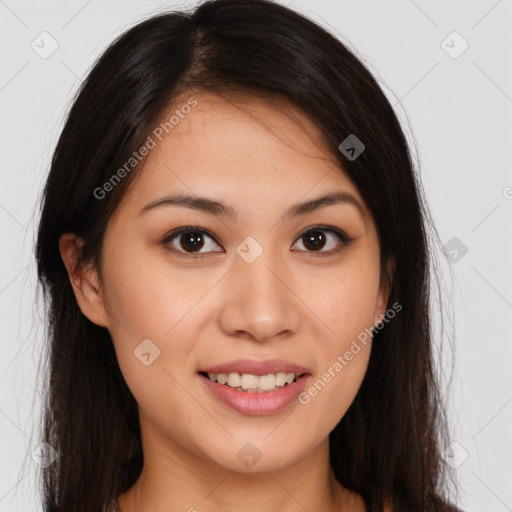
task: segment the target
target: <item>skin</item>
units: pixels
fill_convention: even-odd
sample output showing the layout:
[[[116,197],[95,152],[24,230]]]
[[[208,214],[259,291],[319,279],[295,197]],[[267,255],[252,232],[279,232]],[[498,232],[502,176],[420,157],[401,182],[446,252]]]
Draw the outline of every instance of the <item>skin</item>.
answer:
[[[273,512],[334,510],[364,512],[363,498],[343,488],[335,479],[329,463],[328,435],[348,410],[365,376],[372,340],[306,405],[295,402],[284,410],[271,415],[242,415],[216,399],[197,376],[199,369],[235,359],[285,359],[311,368],[311,385],[348,350],[359,333],[377,324],[385,311],[389,291],[379,269],[380,248],[374,223],[359,192],[319,142],[320,132],[303,114],[284,104],[280,106],[249,97],[241,105],[212,94],[196,93],[198,104],[150,153],[142,169],[110,219],[105,233],[100,276],[92,265],[76,266],[76,250],[81,241],[72,234],[61,235],[60,247],[81,311],[93,322],[109,329],[124,378],[138,403],[145,463],[141,476],[134,486],[118,498],[123,512],[206,511],[235,511],[242,505],[245,512]],[[163,206],[138,214],[144,206],[175,191],[207,196],[231,206],[238,214],[235,220],[180,206]],[[363,211],[348,203],[325,206],[307,214],[287,219],[283,213],[294,204],[316,198],[335,190],[350,192],[360,204]],[[181,257],[159,243],[174,229],[192,224],[211,231],[216,239],[205,236],[200,258],[187,257],[191,250],[179,235],[166,245],[185,255]],[[321,231],[326,237],[323,254],[341,246],[340,252],[322,256],[307,245],[303,232],[319,224],[331,225],[356,239],[346,246],[330,231]],[[264,250],[252,264],[238,255],[235,249],[250,235]],[[161,352],[147,367],[133,353],[143,339],[150,339]],[[243,466],[236,453],[249,441],[261,452],[261,459],[251,468]]]

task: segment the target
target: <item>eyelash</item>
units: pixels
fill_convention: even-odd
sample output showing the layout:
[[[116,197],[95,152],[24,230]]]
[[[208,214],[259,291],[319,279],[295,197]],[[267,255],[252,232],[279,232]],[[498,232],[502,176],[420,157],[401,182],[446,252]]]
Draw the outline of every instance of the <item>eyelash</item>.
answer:
[[[180,257],[191,259],[195,259],[200,258],[211,252],[201,253],[188,253],[169,247],[169,243],[175,238],[185,233],[192,232],[206,235],[215,241],[216,245],[220,245],[212,233],[196,224],[182,227],[167,234],[160,243],[164,248]],[[336,249],[328,251],[322,251],[318,252],[305,250],[301,250],[298,252],[306,252],[315,257],[319,257],[332,256],[340,252],[354,241],[355,237],[350,237],[340,230],[332,226],[322,225],[318,225],[312,227],[301,233],[297,239],[298,241],[310,233],[319,231],[324,232],[334,233],[342,243]]]

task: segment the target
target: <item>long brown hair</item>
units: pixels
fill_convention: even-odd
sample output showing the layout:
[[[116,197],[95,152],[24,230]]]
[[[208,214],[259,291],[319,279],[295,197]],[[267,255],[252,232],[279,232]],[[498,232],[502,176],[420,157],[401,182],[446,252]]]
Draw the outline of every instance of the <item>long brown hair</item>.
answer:
[[[61,456],[41,473],[45,512],[97,512],[135,483],[141,471],[143,460],[136,402],[122,377],[108,330],[90,322],[79,310],[59,249],[59,235],[73,231],[83,239],[82,260],[99,263],[106,224],[138,169],[133,169],[101,200],[95,192],[141,147],[165,108],[184,90],[202,90],[220,94],[239,91],[263,98],[279,98],[301,110],[319,127],[328,148],[357,187],[373,215],[381,245],[381,264],[384,272],[391,257],[396,263],[388,304],[399,303],[403,309],[387,326],[375,332],[367,374],[350,408],[330,435],[330,459],[336,478],[345,487],[362,495],[370,511],[381,511],[386,498],[392,497],[394,512],[453,510],[447,500],[449,471],[440,454],[447,439],[447,427],[436,378],[432,344],[430,289],[432,251],[428,232],[435,234],[406,139],[395,113],[370,71],[345,45],[321,27],[288,8],[267,0],[216,0],[203,2],[195,10],[160,14],[134,26],[109,46],[94,66],[76,96],[57,144],[45,188],[36,249],[38,275],[48,306],[48,370],[42,436]],[[339,150],[340,143],[353,133],[366,148],[355,160]]]

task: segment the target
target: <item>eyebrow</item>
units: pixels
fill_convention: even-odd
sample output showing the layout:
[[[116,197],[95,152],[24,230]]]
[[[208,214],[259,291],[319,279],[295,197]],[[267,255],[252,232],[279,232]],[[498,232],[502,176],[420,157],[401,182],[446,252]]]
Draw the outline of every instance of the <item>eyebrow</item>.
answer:
[[[216,216],[222,216],[235,219],[237,214],[233,207],[207,197],[180,193],[174,193],[146,204],[140,211],[139,215],[159,207],[175,206],[179,206],[201,211]],[[283,216],[288,219],[307,214],[322,208],[332,205],[345,204],[354,206],[359,212],[364,220],[365,216],[364,210],[362,206],[355,196],[345,191],[337,191],[314,199],[296,204],[289,208]]]

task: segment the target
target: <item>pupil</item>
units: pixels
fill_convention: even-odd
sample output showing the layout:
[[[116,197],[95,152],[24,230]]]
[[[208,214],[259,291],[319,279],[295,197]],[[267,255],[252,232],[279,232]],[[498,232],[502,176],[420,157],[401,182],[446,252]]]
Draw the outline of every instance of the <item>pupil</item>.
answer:
[[[182,247],[185,249],[189,248],[193,251],[197,250],[202,248],[204,241],[201,234],[197,232],[189,232],[182,235]],[[185,241],[183,244],[183,240]]]
[[[326,239],[322,231],[318,231],[316,232],[312,232],[307,235],[305,235],[306,239],[305,245],[307,249],[316,250],[321,249],[325,244]]]

